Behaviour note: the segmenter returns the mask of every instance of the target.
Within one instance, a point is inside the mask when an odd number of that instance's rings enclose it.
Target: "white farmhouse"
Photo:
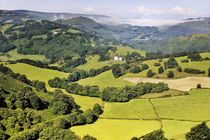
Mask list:
[[[122,61],[123,60],[122,57],[116,56],[114,56],[114,61]]]

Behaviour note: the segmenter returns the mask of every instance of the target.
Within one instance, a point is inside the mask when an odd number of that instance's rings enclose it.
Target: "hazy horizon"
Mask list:
[[[42,12],[61,13],[78,13],[83,14],[106,15],[112,18],[111,20],[122,23],[126,23],[134,25],[142,25],[155,26],[173,24],[178,23],[183,21],[183,19],[199,17],[209,17],[210,15],[209,6],[210,8],[210,0],[199,0],[199,7],[197,0],[188,0],[184,1],[178,0],[173,0],[169,1],[165,0],[159,0],[157,3],[157,0],[147,0],[149,1],[144,0],[140,1],[136,0],[112,0],[102,1],[92,0],[88,1],[82,0],[75,1],[71,0],[60,0],[59,2],[55,0],[32,0],[28,1],[24,0],[18,0],[14,1],[10,0],[0,0],[0,9],[11,10],[29,10]]]

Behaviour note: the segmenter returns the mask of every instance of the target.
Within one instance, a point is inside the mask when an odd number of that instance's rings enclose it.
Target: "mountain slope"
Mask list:
[[[163,32],[166,34],[170,37],[181,36],[183,36],[195,34],[210,34],[210,18],[201,18],[197,19],[193,19],[192,21],[186,21],[188,22],[178,24],[170,27],[166,30]]]
[[[175,53],[194,51],[201,52],[210,51],[210,35],[206,34],[194,34],[194,35],[178,37],[171,38],[169,39],[159,40],[149,41],[139,45],[139,49],[140,48],[147,51],[152,52],[160,51],[166,54]]]

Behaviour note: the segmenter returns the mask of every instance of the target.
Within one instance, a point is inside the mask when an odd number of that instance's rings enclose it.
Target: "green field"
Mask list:
[[[183,96],[167,98],[159,99],[153,99],[152,101],[156,107],[158,113],[160,117],[161,118],[184,120],[197,121],[201,121],[210,120],[210,95],[210,90],[208,89],[204,89],[198,90],[200,89],[196,89],[189,92],[192,93],[188,96]]]
[[[162,121],[163,125],[163,129],[165,133],[165,136],[169,139],[181,140],[185,140],[185,134],[190,131],[191,128],[198,124],[198,122],[194,122],[180,121],[166,120],[164,120]]]
[[[49,78],[50,79],[54,79],[52,78],[57,77],[63,78],[68,76],[70,74],[62,72],[48,69],[40,68],[30,65],[22,63],[18,63],[16,64],[11,64],[5,65],[10,68],[15,72],[20,73],[25,75],[31,80],[38,80],[42,81],[46,83],[48,83]]]
[[[5,61],[10,60],[25,59],[25,58],[33,60],[38,60],[43,61],[47,60],[45,56],[43,55],[27,55],[19,54],[17,53],[17,49],[13,49],[15,50],[12,50],[5,54],[0,56],[0,60]]]
[[[126,81],[121,78],[114,78],[114,76],[112,74],[111,70],[109,71],[107,71],[95,77],[88,78],[84,79],[78,81],[79,84],[84,85],[97,85],[101,88],[110,87],[123,87],[127,85],[134,85],[131,83]]]
[[[80,69],[88,70],[93,69],[97,69],[101,68],[105,66],[112,66],[113,64],[117,64],[121,63],[120,64],[124,62],[125,61],[120,62],[122,61],[119,62],[119,61],[110,60],[99,62],[99,56],[97,55],[93,56],[89,56],[87,59],[87,63],[83,65],[78,66],[77,68]]]
[[[104,112],[101,117],[104,118],[110,118],[131,119],[157,119],[157,116],[155,114],[153,109],[151,105],[148,101],[147,99],[137,99],[135,100],[131,100],[130,102],[124,103],[105,103],[104,106],[105,107]]]
[[[155,121],[156,117],[154,110],[151,106],[147,99],[138,99],[125,103],[104,103],[104,114],[102,114],[101,119],[95,123],[90,125],[80,126],[73,127],[72,130],[81,136],[88,134],[92,134],[93,135],[101,140],[114,140],[119,139],[125,140],[132,136],[140,136],[148,132],[148,128],[158,129],[160,126],[160,122]],[[184,140],[185,134],[194,126],[202,121],[210,120],[210,113],[209,109],[210,105],[210,89],[196,89],[191,91],[190,95],[165,98],[151,99],[151,100],[155,107],[162,122],[163,129],[167,138],[179,140]],[[126,138],[120,136],[124,136],[122,132],[126,133]],[[149,121],[145,121],[148,119]],[[119,122],[119,124],[115,123]],[[149,123],[154,122],[151,124]]]
[[[103,107],[104,105],[103,101],[99,98],[95,98],[86,96],[83,96],[72,94],[71,95],[74,99],[77,104],[80,105],[81,109],[84,111],[93,107],[94,105],[94,104],[98,103],[99,104]],[[69,93],[64,92],[64,93],[69,94]]]
[[[81,137],[88,134],[93,136],[97,138],[99,140],[130,140],[132,137],[137,136],[141,136],[150,132],[154,130],[156,130],[160,128],[160,123],[157,121],[153,121],[133,120],[117,120],[103,119],[99,119],[96,123],[82,126],[76,126],[70,129],[73,131]]]

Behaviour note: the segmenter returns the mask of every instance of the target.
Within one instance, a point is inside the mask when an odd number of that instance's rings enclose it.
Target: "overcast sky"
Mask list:
[[[178,22],[183,19],[193,17],[210,17],[210,0],[102,0],[43,0],[0,0],[0,9],[6,9],[11,10],[22,9],[38,11],[49,12],[63,12],[76,13],[95,14],[99,14],[106,15],[114,17],[115,20],[119,20],[133,24],[142,25],[153,25],[172,24]]]

